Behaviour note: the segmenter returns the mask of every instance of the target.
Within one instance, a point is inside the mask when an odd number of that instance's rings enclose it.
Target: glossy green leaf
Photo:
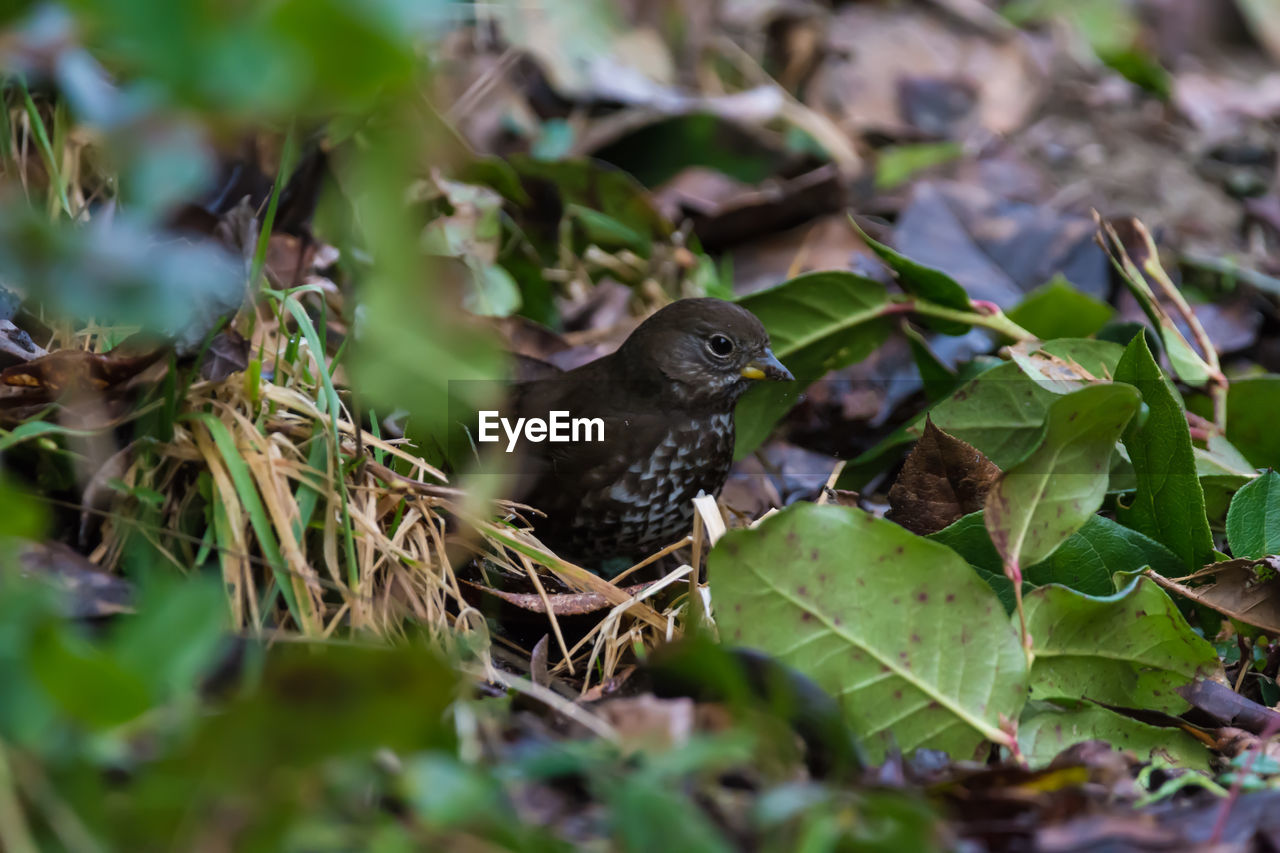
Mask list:
[[[1117,572],[1133,571],[1149,566],[1163,575],[1182,570],[1181,561],[1164,546],[1144,535],[1102,516],[1093,515],[1046,559],[1023,570],[1024,592],[1049,584],[1058,584],[1089,595],[1107,595],[1115,591],[1113,577]],[[1013,612],[1015,598],[1011,581],[1004,575],[1000,556],[992,543],[984,523],[983,512],[969,514],[927,538],[946,544],[963,557],[995,590],[1008,612]]]
[[[950,548],[918,537],[891,523],[850,508],[798,504],[767,519],[758,528],[731,531],[712,549],[709,564],[717,621],[723,641],[764,650],[809,676],[842,700],[852,728],[864,737],[871,752],[884,753],[880,735],[889,731],[903,751],[928,746],[966,757],[984,740],[1004,740],[999,720],[1016,718],[1025,698],[1025,657],[995,595]]]
[[[1084,698],[1112,705],[1180,714],[1190,706],[1175,690],[1200,676],[1209,677],[1220,667],[1214,647],[1191,629],[1172,600],[1153,580],[1139,576],[1124,590],[1108,596],[1089,596],[1054,584],[1033,591],[1024,598],[1028,630],[1033,638],[1035,656],[1029,679],[1032,699]]]
[[[798,381],[791,383],[761,383],[740,402],[736,410],[737,443],[735,454],[739,459],[758,447],[808,384],[822,378],[826,373],[864,359],[884,341],[891,325],[883,312],[889,301],[883,284],[842,270],[804,274],[769,289],[746,296],[738,303],[753,312],[768,329],[774,354],[789,368]]]
[[[1280,411],[1280,375],[1270,375],[1232,379],[1229,387],[1227,403],[1227,438],[1256,468],[1280,468],[1280,429],[1276,429],[1276,413]]]
[[[1011,320],[1044,340],[1060,338],[1085,338],[1097,332],[1113,317],[1114,308],[1076,289],[1059,274],[1047,283],[1032,291],[1016,306],[1006,313]]]
[[[903,290],[912,295],[951,309],[966,311],[972,310],[968,294],[952,277],[940,270],[917,262],[903,255],[890,247],[871,238],[854,221],[854,226],[864,241],[894,273]],[[930,320],[925,324],[945,334],[964,334],[970,328],[967,324],[951,321]]]
[[[991,539],[1006,566],[1023,566],[1042,561],[1096,512],[1106,494],[1111,456],[1117,439],[1138,408],[1140,397],[1134,388],[1118,384],[1098,384],[1057,398],[1051,405],[1045,419],[1045,436],[1035,451],[1019,464],[1007,470],[986,497],[985,521]]]
[[[932,409],[931,415],[936,425],[948,433],[974,446],[1001,468],[1007,469],[1023,459],[1038,443],[1043,433],[1044,419],[1049,407],[1059,396],[1032,380],[1016,363],[1008,362],[984,372]],[[1111,375],[1123,349],[1108,342],[1079,339],[1062,339],[1045,344],[1041,349],[1050,355],[1078,363],[1094,376]],[[908,431],[917,437],[919,428],[914,424]]]
[[[1227,538],[1233,556],[1237,558],[1259,558],[1280,553],[1280,475],[1273,471],[1268,471],[1236,492],[1231,502],[1226,519]]]
[[[1129,345],[1117,366],[1116,379],[1140,390],[1148,414],[1142,423],[1133,422],[1124,433],[1124,443],[1135,470],[1137,488],[1132,503],[1118,512],[1119,521],[1163,543],[1176,553],[1190,572],[1212,560],[1212,539],[1206,515],[1203,491],[1196,472],[1196,462],[1181,398],[1155,362],[1143,336],[1139,334]]]

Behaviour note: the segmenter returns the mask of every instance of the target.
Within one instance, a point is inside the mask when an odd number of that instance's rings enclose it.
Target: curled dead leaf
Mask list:
[[[983,508],[987,493],[1000,474],[1000,469],[974,447],[944,432],[927,419],[922,437],[908,457],[900,474],[888,494],[890,509],[886,517],[918,535],[926,535],[939,531],[963,516]]]
[[[1280,557],[1270,556],[1259,559],[1234,559],[1211,564],[1189,576],[1170,580],[1148,569],[1147,574],[1162,587],[1191,599],[1227,616],[1260,628],[1270,633],[1280,633]],[[1195,581],[1207,581],[1197,585],[1190,584]]]

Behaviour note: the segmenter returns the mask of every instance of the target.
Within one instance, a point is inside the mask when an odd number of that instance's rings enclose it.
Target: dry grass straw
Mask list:
[[[326,412],[319,377],[324,367],[305,344],[294,339],[294,361],[276,360],[275,379],[252,380],[248,372],[192,383],[180,404],[171,439],[134,455],[122,478],[127,488],[152,490],[164,496],[157,523],[144,534],[174,563],[185,569],[213,559],[222,573],[231,623],[245,633],[268,635],[279,629],[307,638],[359,635],[393,639],[415,626],[443,648],[479,651],[487,669],[490,623],[463,592],[454,560],[462,549],[484,558],[485,572],[506,574],[532,584],[545,604],[549,631],[561,655],[552,672],[582,678],[582,689],[613,677],[638,644],[647,647],[678,634],[683,597],[663,607],[653,604],[657,594],[692,571],[686,564],[632,596],[619,585],[555,557],[528,532],[494,518],[514,514],[515,506],[501,503],[490,518],[469,515],[464,493],[398,441],[384,440],[358,426],[350,411]],[[599,595],[609,606],[586,636],[571,645],[557,618],[550,587]],[[93,556],[108,568],[118,566],[127,537],[138,530],[136,503],[120,503],[104,527],[104,540]],[[290,326],[259,322],[254,352],[286,352]],[[348,524],[353,548],[343,548]],[[684,540],[645,562],[677,549]]]
[[[498,506],[488,518],[469,515],[464,494],[406,447],[359,428],[359,419],[339,403],[335,412],[323,401],[339,399],[322,380],[333,367],[327,353],[313,353],[287,301],[341,300],[330,283],[325,294],[316,287],[258,302],[233,321],[262,361],[262,373],[234,373],[218,380],[197,380],[186,387],[168,441],[139,441],[119,452],[125,490],[161,495],[161,504],[149,513],[135,498],[121,497],[106,515],[102,540],[90,557],[104,568],[119,569],[131,536],[142,536],[159,555],[183,571],[214,561],[224,582],[229,620],[235,629],[260,636],[316,638],[355,635],[394,639],[414,627],[444,649],[479,651],[483,670],[498,675],[485,651],[493,640],[487,618],[465,596],[450,554],[461,537],[491,570],[530,582],[542,599],[560,660],[552,672],[583,678],[581,688],[612,678],[636,646],[649,646],[677,635],[686,597],[658,606],[654,597],[693,570],[686,564],[632,596],[620,581],[692,541],[686,539],[660,551],[611,582],[556,557],[528,533],[494,518],[513,515],[509,506]],[[29,199],[41,195],[52,217],[86,218],[88,204],[97,192],[81,163],[85,142],[47,105],[10,104],[5,172],[14,175]],[[568,590],[597,594],[609,605],[589,632],[571,645],[557,618],[549,586],[553,579]],[[43,344],[48,350],[71,349],[104,353],[131,331],[46,319],[52,334]],[[636,265],[634,277],[656,276],[654,264]]]

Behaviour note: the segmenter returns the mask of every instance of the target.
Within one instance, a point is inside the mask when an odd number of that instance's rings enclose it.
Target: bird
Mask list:
[[[545,514],[533,522],[534,534],[559,557],[607,576],[690,533],[693,519],[693,499],[700,493],[717,495],[727,479],[734,453],[734,406],[755,381],[793,381],[793,376],[772,351],[768,332],[756,316],[738,304],[714,298],[686,298],[669,303],[641,323],[615,352],[561,374],[515,384],[510,407],[518,418],[547,418],[559,410],[574,419],[600,420],[602,435],[585,428],[574,442],[531,441],[527,432],[519,441],[519,500]]]

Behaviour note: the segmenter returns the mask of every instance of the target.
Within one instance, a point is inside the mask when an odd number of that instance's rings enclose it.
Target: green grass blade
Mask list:
[[[250,470],[240,455],[233,439],[225,425],[210,414],[201,412],[183,415],[181,419],[198,421],[206,426],[226,465],[234,486],[247,513],[265,559],[270,567],[295,623],[301,626],[308,624],[303,618],[290,581],[290,573],[275,536],[274,531],[253,480]]]

